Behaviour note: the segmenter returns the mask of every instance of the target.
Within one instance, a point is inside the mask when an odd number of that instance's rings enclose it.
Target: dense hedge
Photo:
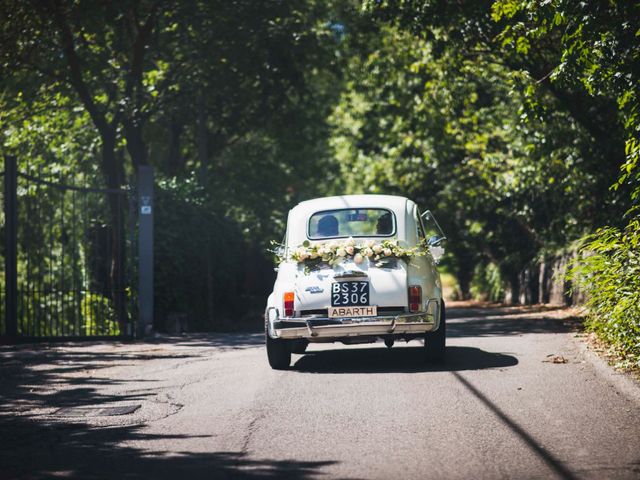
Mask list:
[[[636,215],[623,229],[608,227],[600,229],[594,234],[585,238],[570,274],[577,287],[587,294],[587,305],[590,310],[587,324],[589,329],[597,333],[603,340],[612,345],[615,351],[623,357],[627,366],[640,366],[640,215]]]
[[[194,331],[214,329],[222,322],[232,316],[243,312],[240,298],[243,273],[244,242],[240,230],[232,220],[226,218],[208,198],[205,191],[192,181],[160,181],[156,188],[155,215],[155,327],[160,330],[171,328],[169,319],[173,316],[187,317],[188,329]]]

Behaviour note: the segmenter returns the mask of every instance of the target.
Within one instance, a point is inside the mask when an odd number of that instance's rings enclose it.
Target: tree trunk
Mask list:
[[[520,304],[520,281],[519,274],[517,272],[509,274],[509,279],[511,294],[510,304],[515,305]]]
[[[529,272],[527,284],[528,294],[528,304],[535,304],[539,303],[540,291],[539,279],[540,275],[540,271],[541,267],[539,263],[535,262],[529,266],[528,271]]]
[[[125,333],[128,316],[126,310],[126,288],[125,273],[126,251],[124,222],[126,202],[122,195],[109,193],[108,198],[110,234],[111,238],[109,256],[109,285],[110,294],[114,307],[115,316],[119,326],[121,333]],[[116,155],[115,144],[115,133],[102,138],[102,169],[109,189],[119,189],[124,175],[123,168],[123,160]]]
[[[184,126],[173,115],[170,120],[169,135],[169,146],[166,160],[165,169],[169,176],[175,176],[183,172],[185,167],[184,158],[181,153],[181,139]]]
[[[209,160],[208,143],[208,128],[205,108],[202,100],[202,96],[199,96],[197,111],[197,135],[196,139],[197,145],[198,157],[200,164],[198,174],[200,183],[203,187],[207,184]]]
[[[136,172],[139,165],[147,165],[148,161],[147,149],[143,138],[142,125],[141,120],[130,119],[123,122],[125,135],[127,142],[127,150],[131,158],[134,169]]]
[[[456,274],[460,290],[462,300],[467,300],[471,298],[470,288],[474,273],[476,263],[472,256],[467,254],[464,252],[458,252],[458,265],[456,270]]]
[[[197,130],[196,137],[198,157],[200,164],[198,175],[200,183],[205,189],[208,182],[209,151],[208,153],[208,130],[206,113],[201,94],[198,101],[197,120]],[[206,284],[207,290],[206,294],[207,298],[207,316],[210,325],[214,325],[215,321],[214,291],[213,280],[214,259],[211,250],[211,241],[210,232],[206,231]]]
[[[207,232],[206,257],[207,266],[206,270],[207,300],[207,314],[209,325],[212,326],[215,324],[215,308],[213,298],[214,300],[213,269],[214,268],[213,261],[213,256],[211,250],[211,241],[209,232]]]
[[[552,264],[553,258],[545,257],[542,262],[540,266],[539,273],[539,302],[545,304],[550,302],[550,291]]]

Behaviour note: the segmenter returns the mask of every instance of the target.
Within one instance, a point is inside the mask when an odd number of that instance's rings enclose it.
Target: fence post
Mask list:
[[[151,333],[153,328],[153,304],[154,300],[153,279],[153,197],[154,175],[152,166],[142,165],[138,169],[138,199],[139,233],[138,237],[139,259],[139,284],[138,289],[139,315],[137,333],[137,337],[141,338]]]
[[[5,244],[5,333],[7,337],[17,337],[17,318],[18,314],[17,309],[17,163],[14,157],[6,156],[4,162],[5,166],[4,181]]]

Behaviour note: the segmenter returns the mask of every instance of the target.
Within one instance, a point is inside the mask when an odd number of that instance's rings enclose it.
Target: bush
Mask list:
[[[485,264],[480,262],[475,267],[470,289],[473,299],[494,302],[500,302],[504,301],[505,295],[504,282],[498,266],[492,262]]]
[[[584,238],[577,257],[568,273],[569,278],[574,282],[574,286],[586,294],[589,313],[586,326],[614,348],[615,352],[621,356],[627,365],[640,366],[640,217],[637,213],[623,230],[612,227],[605,227]]]
[[[212,330],[229,317],[240,314],[242,310],[239,298],[243,272],[244,241],[241,232],[235,223],[224,216],[210,200],[205,190],[191,180],[179,181],[160,181],[156,189],[155,212],[155,251],[154,268],[156,329],[164,330],[167,318],[173,315],[186,316],[189,330]]]

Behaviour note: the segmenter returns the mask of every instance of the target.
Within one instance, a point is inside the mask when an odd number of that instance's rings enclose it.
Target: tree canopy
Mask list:
[[[437,213],[450,239],[444,266],[456,276],[459,296],[483,293],[497,299],[522,299],[524,274],[602,228],[615,251],[637,252],[637,204],[640,199],[640,113],[640,6],[626,1],[593,2],[508,0],[286,1],[143,0],[104,2],[54,0],[32,1],[1,0],[0,38],[2,143],[4,153],[18,156],[23,170],[64,171],[82,181],[92,179],[111,187],[133,182],[138,164],[154,165],[164,208],[159,214],[158,238],[172,239],[156,268],[167,285],[176,274],[188,279],[192,251],[208,252],[198,275],[217,278],[198,294],[206,305],[214,284],[264,295],[271,278],[265,259],[269,240],[281,238],[287,209],[302,199],[336,193],[394,193],[408,196]],[[166,287],[158,289],[165,311],[187,308],[194,285],[171,297]],[[184,211],[190,231],[206,230],[200,240],[175,236],[172,230]],[[574,282],[602,273],[576,268]],[[221,261],[216,251],[233,251],[234,262]],[[217,295],[215,303],[221,306],[231,295]],[[583,249],[595,248],[607,250],[586,240]],[[637,309],[638,295],[626,299]],[[213,311],[201,314],[212,323]],[[213,240],[221,231],[226,241]]]

